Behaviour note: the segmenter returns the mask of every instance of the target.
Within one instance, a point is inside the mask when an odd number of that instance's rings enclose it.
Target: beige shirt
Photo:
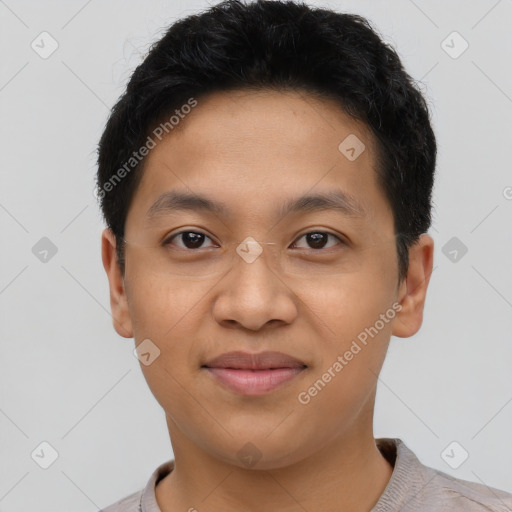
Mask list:
[[[409,448],[400,439],[376,439],[377,447],[394,468],[391,478],[379,500],[370,512],[452,512],[456,511],[475,512],[512,512],[512,494],[479,484],[454,478],[442,472],[423,465]],[[103,512],[162,512],[157,503],[155,495],[156,484],[172,470],[174,461],[172,460],[161,465],[155,470],[144,489],[128,496],[103,510]]]

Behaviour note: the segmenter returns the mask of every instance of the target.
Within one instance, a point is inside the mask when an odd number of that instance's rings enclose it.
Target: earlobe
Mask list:
[[[108,278],[110,290],[110,302],[114,328],[119,335],[126,338],[133,338],[133,330],[125,290],[124,279],[118,264],[116,249],[116,240],[113,232],[109,229],[105,229],[102,234],[102,261]]]
[[[409,251],[409,265],[406,277],[399,289],[398,301],[402,307],[400,311],[396,316],[392,331],[392,335],[399,337],[409,337],[413,335],[420,329],[422,322],[427,290],[433,266],[433,254],[434,242],[431,236],[427,234],[422,234],[418,242],[411,247]]]

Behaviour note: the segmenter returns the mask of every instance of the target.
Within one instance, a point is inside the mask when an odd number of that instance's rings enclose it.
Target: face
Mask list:
[[[337,438],[371,430],[375,387],[391,334],[407,337],[420,327],[423,296],[409,282],[397,287],[398,266],[392,210],[376,181],[374,141],[364,125],[349,118],[336,103],[297,93],[240,91],[217,93],[202,99],[177,130],[166,137],[148,154],[142,179],[130,206],[125,227],[125,273],[122,277],[115,263],[112,236],[105,232],[103,257],[110,281],[114,323],[119,333],[145,346],[141,367],[150,388],[166,414],[170,430],[220,460],[243,467],[245,451],[257,453],[260,469],[279,468],[319,452]],[[418,271],[420,291],[426,278]]]

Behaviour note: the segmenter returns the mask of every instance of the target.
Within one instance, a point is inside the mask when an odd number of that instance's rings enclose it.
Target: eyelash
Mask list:
[[[173,240],[181,235],[188,233],[192,233],[202,235],[211,240],[211,238],[203,232],[191,230],[185,230],[180,232],[176,233],[164,240],[162,244],[164,247],[169,245],[173,245],[171,240]],[[347,244],[343,239],[338,236],[326,231],[314,230],[303,234],[296,240],[299,240],[306,236],[310,234],[318,234],[327,235],[331,237],[336,239],[339,243],[339,245],[346,246]],[[332,249],[334,247],[329,247],[326,249],[322,248],[320,249],[316,249],[310,248],[311,250],[316,252],[324,250]],[[191,251],[196,251],[199,249],[192,249],[185,247],[180,247],[180,249]]]

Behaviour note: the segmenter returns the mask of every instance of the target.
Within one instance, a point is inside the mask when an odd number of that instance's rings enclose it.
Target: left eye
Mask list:
[[[310,245],[310,247],[304,247],[307,248],[311,248],[316,250],[325,248],[328,242],[328,238],[330,237],[338,242],[342,244],[344,243],[340,238],[330,233],[324,232],[310,232],[302,236],[299,240],[305,239],[306,243]],[[330,246],[326,248],[332,247],[333,245]]]

